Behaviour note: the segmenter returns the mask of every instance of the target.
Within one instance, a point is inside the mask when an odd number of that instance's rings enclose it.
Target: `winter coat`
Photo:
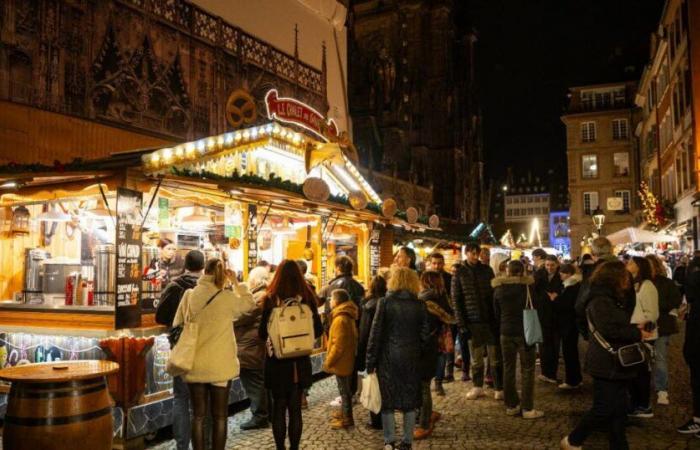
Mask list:
[[[264,366],[265,352],[265,342],[259,338],[259,329],[262,316],[262,310],[258,302],[265,293],[265,285],[262,285],[252,291],[253,298],[256,302],[257,307],[245,313],[234,322],[234,331],[238,348],[238,356],[241,369],[262,370]]]
[[[579,332],[584,339],[588,339],[588,329],[585,312],[589,301],[590,301],[590,292],[591,288],[590,281],[590,277],[597,267],[607,261],[614,261],[617,259],[612,255],[606,255],[598,260],[593,264],[587,264],[582,266],[582,272],[583,278],[575,304],[576,322]]]
[[[611,346],[615,350],[622,346],[641,341],[641,333],[637,326],[630,323],[630,317],[623,304],[624,300],[618,299],[610,289],[598,286],[591,286],[590,297],[586,310],[594,327]],[[591,337],[589,343],[585,364],[586,371],[593,377],[614,380],[632,379],[637,377],[639,368],[635,367],[624,368],[620,364],[616,356],[606,351],[597,340]]]
[[[520,337],[524,337],[523,312],[527,302],[527,289],[531,290],[530,294],[533,295],[533,291],[534,278],[530,276],[504,276],[495,278],[491,282],[494,289],[494,308],[496,320],[499,322],[500,334],[504,336]]]
[[[296,387],[300,389],[305,389],[310,387],[312,383],[312,371],[311,360],[309,356],[303,356],[295,358],[278,359],[272,354],[266,352],[264,368],[264,379],[265,388],[272,391],[273,398],[285,395]],[[321,321],[315,301],[305,303],[311,309],[313,317],[314,331],[315,338],[319,338],[323,333],[323,325]],[[263,342],[267,342],[268,336],[267,326],[272,313],[272,309],[263,310],[259,331],[259,335]]]
[[[212,275],[202,275],[198,281],[197,286],[191,290],[186,291],[176,313],[173,326],[177,326],[184,323],[186,310],[197,315],[195,320],[198,325],[198,333],[193,368],[183,376],[187,383],[216,383],[225,382],[234,378],[239,375],[239,364],[237,356],[237,347],[233,329],[233,322],[245,313],[250,311],[256,307],[253,298],[246,285],[242,284],[236,286],[233,291],[225,289],[221,291],[214,283]],[[221,292],[205,307],[207,303],[217,291]]]
[[[537,308],[540,321],[543,328],[552,328],[556,326],[554,301],[550,300],[549,293],[561,294],[563,287],[562,281],[558,269],[551,277],[544,267],[536,271],[534,275],[535,281],[535,303]]]
[[[355,360],[358,341],[358,333],[356,322],[359,315],[358,307],[351,301],[346,301],[333,309],[327,350],[323,370],[328,373],[340,376],[348,376],[352,374],[354,370]]]
[[[656,323],[659,317],[659,298],[658,293],[653,283],[649,280],[644,280],[638,287],[636,294],[636,301],[631,320],[633,324]],[[654,329],[653,336],[647,340],[654,340],[658,338],[658,329]]]
[[[555,319],[555,326],[563,333],[576,327],[576,315],[575,306],[581,285],[582,278],[580,274],[575,274],[563,281],[563,289],[560,295],[552,302],[553,304]]]
[[[653,281],[658,293],[659,305],[659,317],[657,321],[658,332],[659,336],[669,336],[678,333],[677,317],[669,313],[680,307],[682,300],[681,292],[674,281],[662,275],[657,275]]]
[[[424,348],[429,338],[427,305],[408,291],[402,290],[388,293],[386,297],[379,301],[372,325],[367,352],[366,368],[369,373],[377,371],[382,401],[382,411],[398,410],[409,411],[418,408],[422,405],[420,363]]]
[[[681,295],[684,295],[684,291],[686,280],[687,269],[687,265],[678,265],[673,272],[673,276],[672,278],[674,282],[675,282],[681,293]]]
[[[421,376],[423,381],[429,381],[435,376],[439,353],[439,338],[444,326],[450,326],[456,322],[454,318],[445,308],[449,308],[447,294],[439,295],[434,289],[428,289],[421,292],[418,297],[421,301],[425,302],[428,314],[428,321],[429,337],[423,350],[423,356],[421,359]]]
[[[351,299],[357,307],[360,314],[355,324],[359,327],[359,322],[361,315],[361,304],[365,294],[364,289],[361,284],[354,279],[351,275],[340,275],[329,282],[326,286],[322,288],[319,294],[319,298],[323,306],[324,326],[324,332],[327,336],[330,326],[331,310],[330,301],[333,290],[339,289],[343,289],[347,291]]]
[[[493,290],[491,286],[492,273],[486,266],[479,262],[473,266],[465,262],[459,265],[456,274],[452,277],[451,294],[457,320],[461,329],[467,329],[469,324],[484,324],[493,325],[495,321],[493,311]]]
[[[162,285],[166,285],[170,283],[173,279],[183,274],[184,268],[184,263],[183,259],[176,255],[168,261],[161,259],[158,260],[158,269],[165,272],[161,281]]]
[[[357,357],[357,363],[356,367],[358,371],[364,371],[366,367],[366,360],[367,348],[371,329],[379,298],[368,298],[362,303],[359,333]]]
[[[155,318],[157,323],[171,327],[181,300],[185,291],[195,287],[201,274],[197,273],[190,273],[188,272],[174,278],[165,288],[161,293],[160,299],[158,303]]]
[[[685,294],[688,305],[688,312],[686,318],[686,330],[683,351],[684,358],[688,364],[697,364],[700,360],[700,270],[695,270],[691,271],[689,270],[686,275]]]

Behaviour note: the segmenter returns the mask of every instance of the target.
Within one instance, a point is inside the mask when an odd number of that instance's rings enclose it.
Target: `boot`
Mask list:
[[[332,420],[330,424],[331,429],[338,430],[343,429],[347,429],[354,426],[354,420],[352,414],[350,415],[344,415],[340,418]]]
[[[445,396],[446,394],[442,384],[442,382],[436,381],[435,382],[434,392],[436,392],[436,395],[441,396]]]
[[[330,419],[332,421],[337,419],[341,419],[343,418],[343,414],[342,409],[335,409],[331,412]]]
[[[422,440],[427,438],[431,435],[432,431],[432,429],[425,429],[421,427],[417,427],[414,429],[413,436],[414,440]]]

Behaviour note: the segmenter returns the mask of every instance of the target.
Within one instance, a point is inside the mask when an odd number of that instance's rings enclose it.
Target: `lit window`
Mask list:
[[[629,138],[628,125],[628,119],[615,119],[612,121],[613,137],[614,140],[625,140]]]
[[[584,192],[583,196],[584,212],[585,215],[591,215],[593,211],[595,211],[599,206],[598,196],[598,192]]]
[[[629,176],[629,152],[621,152],[619,153],[614,153],[614,176]]]
[[[582,155],[582,177],[588,179],[593,178],[597,178],[598,174],[597,155]]]
[[[582,142],[594,142],[596,139],[596,122],[590,121],[592,122],[581,122],[581,138]]]

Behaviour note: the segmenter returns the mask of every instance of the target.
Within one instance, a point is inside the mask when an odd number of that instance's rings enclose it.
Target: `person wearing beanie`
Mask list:
[[[195,287],[204,270],[205,260],[204,254],[198,250],[193,250],[186,253],[184,264],[185,272],[171,280],[162,292],[156,311],[156,322],[171,328],[177,311],[185,291]],[[190,398],[187,384],[181,376],[173,377],[173,393],[174,397],[173,412],[173,431],[177,450],[188,450],[189,446],[191,433],[190,418]],[[172,348],[174,343],[170,342]]]

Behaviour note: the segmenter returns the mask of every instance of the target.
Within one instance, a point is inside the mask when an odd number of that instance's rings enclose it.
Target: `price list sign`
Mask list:
[[[141,253],[142,249],[141,224],[142,192],[122,188],[118,188],[117,196],[116,277],[116,322],[117,328],[124,328],[140,326],[141,307],[140,303],[141,285]]]
[[[248,274],[254,268],[256,267],[258,259],[258,250],[257,239],[258,233],[257,210],[257,206],[252,204],[248,206],[247,230],[248,262]]]
[[[380,238],[380,230],[372,230],[369,243],[370,247],[370,272],[373,278],[376,275],[380,266],[381,255]]]

